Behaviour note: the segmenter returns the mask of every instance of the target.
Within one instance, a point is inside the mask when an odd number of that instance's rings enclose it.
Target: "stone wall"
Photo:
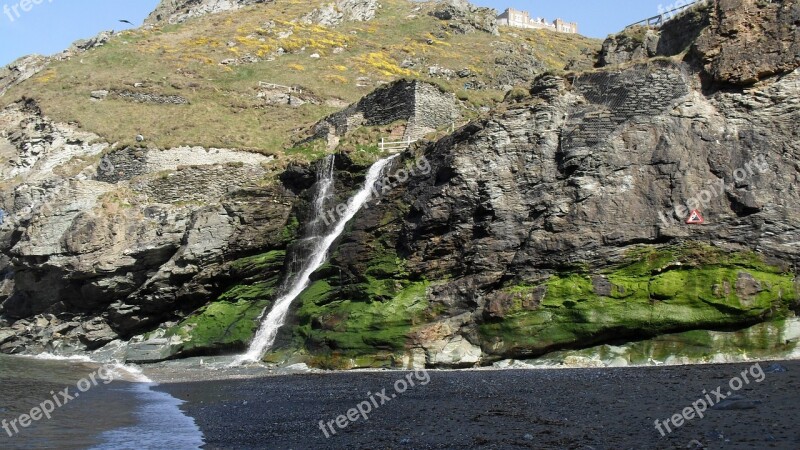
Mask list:
[[[176,95],[165,95],[128,91],[115,91],[114,94],[120,98],[127,100],[141,103],[181,105],[188,104],[189,102],[186,98]]]
[[[605,141],[619,125],[637,116],[655,116],[661,114],[677,100],[689,93],[689,81],[688,74],[682,66],[668,62],[654,62],[649,65],[644,64],[619,72],[591,73],[577,77],[574,81],[574,87],[588,102],[588,107],[582,107],[577,111],[569,115],[562,136],[562,148],[566,150],[597,145]]]
[[[166,174],[147,183],[134,186],[134,190],[146,194],[149,201],[160,203],[178,203],[195,202],[203,204],[219,200],[234,191],[249,187],[256,187],[258,183],[264,176],[264,170],[259,167],[229,163],[225,165],[207,166],[194,166],[182,168],[173,173]]]
[[[128,147],[108,154],[105,159],[106,163],[97,169],[96,180],[109,183],[117,183],[121,181],[126,181],[145,174],[147,170],[147,150]]]
[[[416,140],[431,132],[455,122],[460,118],[460,113],[453,94],[445,92],[437,86],[426,83],[415,83],[415,91],[413,113],[406,131],[406,138]]]
[[[409,121],[405,137],[417,140],[429,132],[448,125],[457,120],[461,116],[453,93],[448,93],[436,86],[416,80],[399,80],[376,90],[344,110],[327,117],[314,126],[311,137],[306,140],[328,139],[332,136],[342,137],[363,126],[387,125],[397,121]]]
[[[108,154],[105,161],[98,169],[97,180],[113,183],[125,181],[144,174],[165,171],[173,171],[182,166],[231,164],[258,165],[271,161],[273,157],[255,153],[224,149],[196,147],[178,147],[170,150],[126,148]]]

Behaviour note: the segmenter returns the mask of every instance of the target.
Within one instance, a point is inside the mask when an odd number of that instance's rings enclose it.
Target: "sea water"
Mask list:
[[[164,393],[152,389],[155,385],[134,368],[117,365],[102,366],[85,358],[17,357],[0,355],[0,421],[0,448],[5,450],[20,449],[150,449],[157,448],[186,449],[199,448],[203,443],[201,432],[193,420],[179,409],[180,401]],[[32,409],[44,407],[46,401],[55,406],[48,418],[39,412],[39,420],[31,420],[27,427],[20,426],[20,415],[31,415]],[[15,420],[16,432],[11,422]]]

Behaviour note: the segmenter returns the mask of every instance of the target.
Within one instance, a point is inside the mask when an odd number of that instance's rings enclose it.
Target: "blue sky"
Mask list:
[[[139,26],[159,0],[0,0],[0,67],[29,53],[52,54],[67,48],[74,40],[95,36],[100,31],[113,29],[118,31],[130,27],[118,21],[124,18]],[[594,37],[603,37],[631,23],[657,14],[659,5],[672,4],[673,0],[509,0],[472,0],[477,5],[492,7],[501,11],[508,7],[529,11],[533,17],[544,17],[551,21],[557,17],[578,22],[582,34]],[[22,4],[27,5],[27,12],[22,9]]]

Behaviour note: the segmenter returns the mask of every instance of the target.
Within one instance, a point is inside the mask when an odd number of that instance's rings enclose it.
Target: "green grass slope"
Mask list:
[[[530,70],[562,69],[572,59],[586,59],[601,46],[598,40],[552,32],[502,28],[500,37],[485,33],[456,34],[445,23],[428,14],[433,5],[400,0],[384,0],[374,20],[367,22],[346,22],[334,28],[304,24],[299,19],[318,4],[293,0],[280,0],[227,13],[204,16],[182,24],[150,27],[124,32],[112,38],[107,44],[67,61],[54,62],[43,72],[11,89],[0,101],[0,107],[25,97],[35,99],[48,117],[59,122],[75,123],[113,143],[132,144],[137,133],[146,136],[148,145],[164,148],[186,145],[243,149],[281,155],[301,132],[321,118],[362,97],[382,83],[405,77],[435,81],[457,94],[468,111],[502,100],[504,94],[496,84],[516,58],[533,56],[541,65]],[[298,107],[268,105],[257,97],[259,81],[303,87],[305,95],[318,100]],[[113,95],[114,90],[185,97],[190,103],[180,105],[139,103]],[[433,78],[429,73],[430,66],[439,66],[455,71],[470,70],[470,78]],[[91,101],[90,92],[97,90],[111,90],[113,94],[103,101]],[[485,90],[464,90],[465,81],[492,87]],[[405,59],[417,62],[413,67],[402,67]],[[224,61],[239,59],[240,64],[220,64]]]

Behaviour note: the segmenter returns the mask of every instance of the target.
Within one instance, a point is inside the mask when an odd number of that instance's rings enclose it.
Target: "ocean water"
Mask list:
[[[179,409],[180,401],[167,394],[153,389],[155,385],[134,368],[122,366],[102,366],[84,359],[50,359],[0,356],[0,422],[0,446],[2,450],[29,449],[98,449],[111,450],[134,449],[194,449],[203,445],[202,434],[192,418],[187,416]],[[33,413],[39,420],[31,420],[27,427],[21,427],[20,416],[24,414],[31,415],[33,408],[50,409],[48,419],[43,412]]]

